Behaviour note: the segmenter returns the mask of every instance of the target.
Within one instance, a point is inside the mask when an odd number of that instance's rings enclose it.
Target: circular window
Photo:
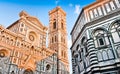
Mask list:
[[[46,70],[50,70],[51,68],[51,67],[48,63],[46,66]]]
[[[30,41],[36,41],[36,38],[37,36],[35,32],[31,31],[31,33],[30,31],[28,37]]]
[[[0,52],[0,57],[3,57],[1,58],[5,57],[5,53],[4,52]]]
[[[29,35],[29,39],[32,41],[34,41],[34,36],[33,35]]]
[[[33,74],[33,71],[31,70],[25,70],[23,74]]]

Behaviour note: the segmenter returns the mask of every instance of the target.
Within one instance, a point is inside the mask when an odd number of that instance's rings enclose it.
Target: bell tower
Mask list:
[[[49,43],[48,45],[50,49],[56,51],[56,52],[58,56],[58,69],[57,69],[59,73],[57,74],[63,74],[64,71],[64,74],[69,74],[69,69],[68,56],[68,52],[67,41],[67,37],[66,22],[66,14],[62,9],[61,7],[57,6],[57,7],[50,11],[49,14],[49,34],[48,32]]]

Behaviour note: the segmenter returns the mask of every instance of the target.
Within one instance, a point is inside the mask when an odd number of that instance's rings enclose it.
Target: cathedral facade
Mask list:
[[[49,27],[44,26],[36,17],[30,15],[24,11],[20,12],[19,17],[20,15],[20,19],[15,22],[6,28],[4,28],[1,24],[0,29],[0,74],[69,74],[69,70],[68,55],[67,40],[66,21],[66,14],[62,9],[63,8],[59,7],[59,6],[49,12]],[[47,42],[47,35],[48,37],[48,48],[46,44]]]
[[[71,32],[72,40],[71,53],[72,51],[72,62],[73,74],[120,74],[120,0],[97,0],[97,1],[91,4],[86,6],[82,9],[76,22]]]

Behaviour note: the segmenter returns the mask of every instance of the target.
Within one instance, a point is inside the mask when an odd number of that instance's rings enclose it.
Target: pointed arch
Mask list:
[[[103,61],[102,54],[103,53],[99,52],[97,53],[98,61]]]
[[[107,50],[108,55],[109,59],[113,59],[114,57],[112,50],[108,49],[110,50]]]
[[[113,41],[115,42],[113,43],[120,42],[120,20],[116,20],[110,24],[109,29],[110,34],[111,33]]]
[[[109,40],[107,35],[108,33],[107,29],[106,29],[102,27],[98,27],[100,28],[96,28],[92,33],[92,34],[95,44],[96,47],[102,47],[108,44],[109,44]]]
[[[57,24],[56,26],[57,22],[56,24],[56,19],[54,19],[53,24],[53,29],[56,29]]]
[[[120,19],[113,21],[110,25],[108,29],[109,32],[115,24],[116,23],[118,23],[120,26]]]
[[[107,29],[106,29],[103,27],[99,27],[95,29],[94,29],[91,34],[93,38],[95,34],[95,33],[100,30],[100,31],[104,31],[102,32],[107,33],[108,32]]]
[[[108,60],[108,55],[106,51],[104,51],[106,50],[102,51],[103,60],[105,61]]]
[[[87,54],[88,52],[87,43],[87,39],[84,35],[83,38],[81,40],[81,47],[83,48],[84,52],[82,53]]]

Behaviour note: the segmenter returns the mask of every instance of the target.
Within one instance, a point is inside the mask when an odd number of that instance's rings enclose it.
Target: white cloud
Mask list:
[[[71,3],[70,2],[69,7],[73,7],[73,4]]]
[[[74,13],[77,14],[79,14],[81,10],[80,5],[75,5],[75,9]]]

